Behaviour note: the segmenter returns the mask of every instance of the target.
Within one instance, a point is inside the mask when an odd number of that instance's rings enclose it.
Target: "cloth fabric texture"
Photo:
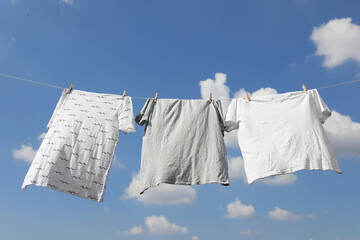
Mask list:
[[[127,96],[123,97],[119,95],[104,94],[73,90],[69,94],[69,90],[64,90],[60,99],[47,126],[48,131],[29,169],[22,186],[23,191],[29,185],[33,185],[47,187],[87,199],[100,202],[103,198],[106,186],[106,182],[118,141],[120,130],[127,134],[127,133],[136,131],[131,98]]]
[[[313,170],[333,170],[338,173],[342,173],[340,169],[336,158],[322,125],[332,114],[316,89],[312,90],[308,90],[307,94],[302,91],[258,97],[252,98],[250,102],[246,99],[239,98],[232,100],[228,109],[225,120],[226,122],[226,131],[231,131],[238,128],[238,141],[244,161],[244,166],[247,179],[249,184],[252,184],[255,180],[275,175],[291,173],[302,169]]]
[[[154,187],[162,183],[186,185],[196,185],[208,183],[219,183],[225,185],[229,185],[228,176],[228,171],[226,150],[224,142],[223,132],[225,127],[222,114],[221,102],[213,99],[211,103],[207,100],[158,99],[155,104],[154,99],[148,99],[141,111],[136,118],[136,122],[141,125],[145,125],[142,148],[141,166],[140,173],[141,182],[140,189],[140,195],[149,188]]]

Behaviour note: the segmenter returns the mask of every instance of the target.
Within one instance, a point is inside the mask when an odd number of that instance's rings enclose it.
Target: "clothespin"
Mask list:
[[[248,92],[246,92],[246,96],[249,102],[252,100],[250,98]]]
[[[304,83],[302,86],[302,87],[306,94],[307,94],[307,89]]]
[[[71,92],[74,86],[72,82],[69,89],[69,94]]]
[[[123,92],[122,98],[123,100],[126,95],[126,90]]]
[[[154,101],[156,104],[156,102],[158,98],[158,93],[157,91],[155,97]]]
[[[210,93],[209,103],[213,102],[212,101],[212,93]]]

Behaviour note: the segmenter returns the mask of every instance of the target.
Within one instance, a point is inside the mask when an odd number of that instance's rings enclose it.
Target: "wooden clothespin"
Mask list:
[[[212,93],[210,93],[209,103],[213,102],[212,101]]]
[[[158,98],[158,93],[157,91],[155,97],[154,101],[156,104],[156,102]]]
[[[246,92],[246,96],[249,102],[252,100],[250,98],[248,92]]]
[[[302,86],[302,87],[306,94],[307,94],[307,89],[304,83]]]
[[[123,92],[122,98],[123,100],[126,95],[126,90]]]
[[[69,94],[71,92],[74,86],[72,82],[69,89]]]

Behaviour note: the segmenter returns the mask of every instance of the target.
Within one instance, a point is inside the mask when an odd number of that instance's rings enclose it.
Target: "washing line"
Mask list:
[[[32,83],[46,86],[56,88],[65,90],[66,88],[49,84],[41,82],[31,80],[19,77],[9,75],[0,73],[0,76],[24,81]],[[342,85],[349,84],[357,82],[360,82],[360,78],[359,80],[356,80],[345,82],[335,84],[316,88],[318,90],[322,89],[329,88]],[[147,99],[149,98],[143,97],[135,97],[131,96],[131,98],[140,99]],[[217,99],[220,100],[230,100],[233,98],[229,98],[227,99]]]

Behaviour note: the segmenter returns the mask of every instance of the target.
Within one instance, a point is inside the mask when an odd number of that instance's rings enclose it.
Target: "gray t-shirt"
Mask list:
[[[228,174],[227,155],[223,137],[224,123],[220,100],[214,100],[210,103],[206,100],[158,99],[156,104],[153,99],[148,99],[143,108],[136,118],[136,122],[141,125],[145,125],[145,130],[143,138],[141,166],[140,174],[141,178],[140,195],[147,189],[163,183],[187,185],[195,185],[209,183],[219,183],[225,185],[229,185]]]

